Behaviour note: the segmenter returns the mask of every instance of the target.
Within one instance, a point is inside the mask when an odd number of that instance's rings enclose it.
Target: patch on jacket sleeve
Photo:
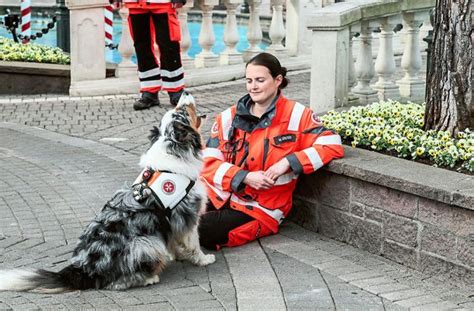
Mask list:
[[[319,117],[315,112],[313,112],[311,118],[312,122],[318,125],[318,126],[322,126],[323,123]]]
[[[218,125],[217,121],[215,121],[212,126],[211,129],[211,135],[213,136],[218,134]]]
[[[277,136],[273,138],[274,142],[275,145],[279,145],[286,142],[295,142],[296,140],[296,135],[294,134],[285,134],[283,135]]]

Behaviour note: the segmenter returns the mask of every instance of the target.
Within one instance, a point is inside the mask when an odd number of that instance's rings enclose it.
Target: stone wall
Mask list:
[[[362,150],[348,150],[348,159],[338,160],[328,168],[311,175],[301,176],[296,193],[292,219],[304,227],[379,255],[418,270],[430,276],[443,274],[472,284],[474,280],[472,272],[474,265],[474,214],[472,202],[474,190],[474,177],[435,168],[405,160],[398,159]],[[394,163],[406,166],[399,169],[404,172],[412,171],[421,182],[415,188],[409,175],[405,184],[400,180],[401,175],[391,176],[386,164],[394,167]],[[451,197],[442,195],[448,190],[444,187],[455,187]],[[372,158],[379,158],[371,162],[373,167],[367,166],[367,154]],[[446,178],[437,180],[439,172],[433,175],[433,171],[440,171]],[[465,195],[462,200],[454,200],[455,195]],[[439,190],[433,188],[433,183],[441,185]]]

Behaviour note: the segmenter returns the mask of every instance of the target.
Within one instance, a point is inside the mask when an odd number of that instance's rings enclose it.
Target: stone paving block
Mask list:
[[[384,293],[380,294],[380,296],[387,299],[391,301],[398,301],[404,299],[408,299],[413,297],[417,297],[421,296],[426,295],[426,292],[422,290],[418,289],[411,289],[407,290],[403,290],[394,292]]]
[[[371,286],[386,284],[393,283],[393,279],[385,277],[378,277],[374,278],[365,279],[350,281],[349,283],[356,286],[363,288]]]
[[[132,311],[148,311],[153,310],[168,311],[168,310],[172,311],[176,310],[172,305],[167,302],[163,302],[161,303],[153,303],[144,305],[128,306],[123,307],[123,310]]]
[[[353,281],[368,279],[373,278],[383,277],[384,274],[378,271],[375,271],[368,270],[364,271],[352,273],[351,273],[343,275],[338,275],[339,278],[343,280],[348,282]]]
[[[321,270],[326,271],[326,269],[337,268],[346,267],[350,265],[351,263],[350,261],[342,259],[335,259],[337,260],[326,261],[321,263],[317,263],[313,264],[313,266]]]
[[[347,265],[342,267],[332,267],[324,269],[324,271],[333,275],[339,276],[342,275],[347,275],[353,273],[365,271],[367,271],[368,270],[364,267],[356,264],[351,263]]]
[[[376,285],[364,287],[364,290],[377,295],[384,293],[388,293],[402,290],[406,290],[410,289],[410,287],[406,285],[398,283],[390,283],[388,284]]]
[[[442,310],[453,310],[457,308],[459,308],[459,306],[453,303],[449,302],[437,302],[429,304],[424,304],[420,306],[411,307],[409,311],[423,311]]]
[[[422,295],[424,296],[419,296],[406,299],[397,301],[395,303],[404,307],[411,307],[423,305],[428,304],[432,304],[437,302],[441,302],[442,301],[438,298],[431,295]]]

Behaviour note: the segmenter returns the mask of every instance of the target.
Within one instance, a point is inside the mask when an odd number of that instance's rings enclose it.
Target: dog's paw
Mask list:
[[[159,283],[160,280],[159,275],[155,275],[145,280],[144,285],[145,286],[151,285]]]
[[[197,263],[197,265],[202,266],[206,266],[215,262],[215,255],[211,254],[207,254],[209,255],[203,255]]]

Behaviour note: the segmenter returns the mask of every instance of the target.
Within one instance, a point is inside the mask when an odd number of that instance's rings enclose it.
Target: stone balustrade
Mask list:
[[[435,5],[435,0],[419,0],[415,1],[405,0],[372,0],[360,1],[355,0],[331,4],[312,13],[306,25],[312,32],[311,83],[311,103],[313,110],[320,113],[339,107],[351,105],[355,103],[368,104],[380,100],[390,99],[419,102],[424,101],[425,81],[419,77],[422,66],[422,50],[427,47],[420,47],[420,26],[424,24],[424,30],[429,29],[429,10]],[[400,67],[405,76],[396,81],[395,76],[396,68],[394,44],[395,36],[403,47]],[[393,29],[401,23],[404,29],[396,34]],[[378,46],[374,62],[374,38],[377,38]],[[353,47],[357,44],[357,54]],[[354,65],[354,55],[358,59]]]
[[[219,4],[217,0],[188,0],[187,4],[177,12],[181,23],[182,37],[181,41],[183,66],[186,70],[185,78],[187,86],[234,79],[243,76],[244,69],[243,62],[263,51],[260,46],[263,36],[260,20],[260,8],[263,0],[249,0],[249,13],[247,37],[250,46],[243,52],[237,51],[236,46],[242,38],[238,35],[236,13],[243,0],[225,0],[223,3],[226,9],[225,27],[223,41],[226,48],[218,55],[211,51],[216,42],[213,26],[213,9]],[[127,8],[122,8],[119,13],[122,20],[122,34],[118,51],[122,59],[117,66],[115,77],[105,78],[104,36],[102,8],[108,4],[108,0],[67,0],[66,4],[70,10],[71,22],[71,81],[70,94],[78,96],[133,93],[138,93],[139,87],[135,64],[130,60],[134,53],[133,44],[127,24],[128,12]],[[309,31],[299,24],[303,20],[301,7],[311,2],[306,0],[290,1],[286,4],[289,11],[284,20],[283,11],[284,0],[269,0],[273,11],[269,32],[270,44],[268,51],[275,53],[290,69],[309,68],[309,54],[305,54],[305,50],[300,41],[293,39],[307,37]],[[199,42],[202,51],[192,58],[188,54],[191,44],[187,21],[189,12],[196,4],[202,15]],[[283,44],[285,37],[291,38]],[[291,36],[286,35],[291,30]]]

